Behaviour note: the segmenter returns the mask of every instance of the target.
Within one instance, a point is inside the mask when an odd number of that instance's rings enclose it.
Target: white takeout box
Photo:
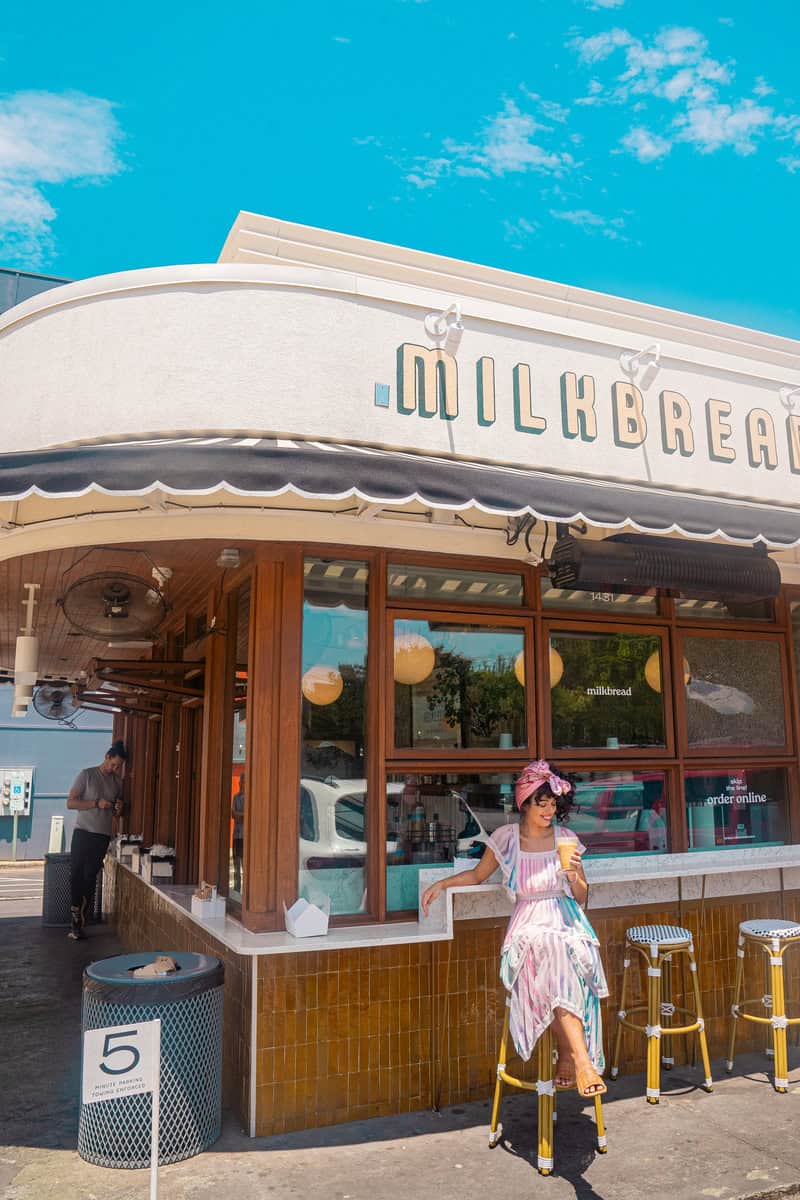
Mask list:
[[[217,895],[207,899],[202,899],[193,895],[191,899],[191,914],[206,920],[224,920],[226,916],[226,902],[224,897]]]
[[[330,897],[326,899],[321,907],[302,898],[296,901],[288,910],[284,902],[285,927],[288,932],[295,937],[321,936],[327,934],[329,922],[330,908]]]

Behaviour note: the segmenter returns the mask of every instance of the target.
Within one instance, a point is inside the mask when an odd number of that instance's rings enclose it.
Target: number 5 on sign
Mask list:
[[[156,1200],[157,1190],[161,1021],[152,1021],[86,1031],[83,1041],[82,1100],[85,1105],[130,1095],[151,1092],[153,1097],[151,1140],[151,1200]]]

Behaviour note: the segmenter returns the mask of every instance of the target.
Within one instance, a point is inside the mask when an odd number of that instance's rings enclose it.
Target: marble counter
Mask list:
[[[800,889],[800,845],[670,854],[642,855],[585,859],[585,869],[590,888],[588,910],[595,910],[639,906],[656,906],[666,903]],[[486,884],[448,889],[431,907],[429,917],[419,913],[420,928],[452,935],[454,921],[511,915],[513,904],[495,873]],[[451,873],[446,868],[420,871],[420,893],[434,881]]]
[[[800,888],[800,845],[702,852],[585,859],[585,868],[590,884],[589,910],[634,906],[647,906],[701,898],[753,894]],[[218,920],[201,919],[190,912],[193,887],[142,881],[236,953],[247,955],[302,953],[317,950],[353,949],[452,940],[454,921],[509,916],[514,908],[496,872],[486,884],[448,889],[433,904],[428,918],[419,911],[418,920],[331,928],[325,936],[298,939],[285,932],[251,933],[232,915]],[[437,879],[453,873],[447,868],[421,869],[419,877],[419,894]]]

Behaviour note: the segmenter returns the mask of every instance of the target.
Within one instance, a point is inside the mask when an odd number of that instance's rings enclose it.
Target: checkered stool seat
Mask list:
[[[629,942],[647,945],[653,944],[660,945],[679,944],[693,941],[691,931],[679,926],[655,924],[632,927],[626,931],[626,937]]]
[[[793,938],[800,937],[800,925],[790,921],[779,919],[760,918],[741,922],[739,927],[741,933],[758,938]]]

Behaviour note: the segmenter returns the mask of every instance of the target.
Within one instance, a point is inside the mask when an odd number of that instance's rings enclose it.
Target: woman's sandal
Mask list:
[[[606,1093],[607,1088],[601,1077],[592,1066],[587,1066],[576,1071],[577,1081],[577,1090],[582,1097],[589,1098]]]
[[[554,1072],[554,1085],[559,1088],[570,1089],[576,1087],[576,1080],[574,1067],[571,1063],[566,1065],[560,1056],[557,1060]]]

